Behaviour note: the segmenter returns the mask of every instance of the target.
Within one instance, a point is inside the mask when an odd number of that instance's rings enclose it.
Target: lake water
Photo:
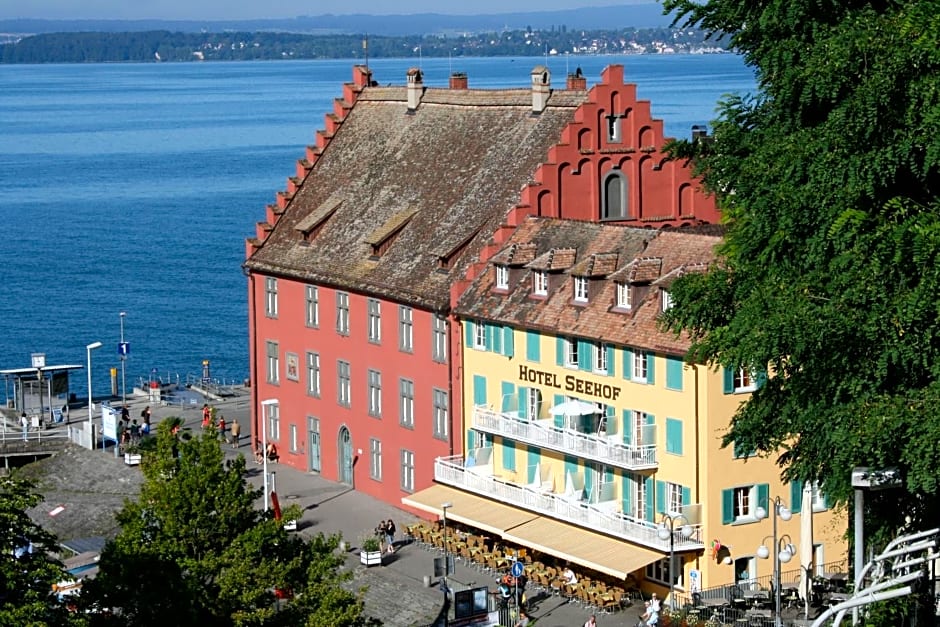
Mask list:
[[[211,360],[213,378],[242,381],[248,374],[247,281],[242,272],[244,242],[286,181],[341,91],[341,83],[351,81],[353,60],[184,64],[0,65],[0,211],[5,233],[0,252],[0,369],[30,366],[30,353],[45,352],[48,364],[85,364],[87,344],[99,340],[105,345],[92,356],[95,392],[109,390],[108,368],[119,367],[120,311],[126,312],[124,332],[131,349],[127,364],[127,385],[154,374],[173,380],[200,373],[203,359]],[[754,90],[753,73],[734,55],[687,55],[679,56],[549,57],[554,84],[563,86],[566,73],[581,66],[589,86],[598,81],[603,66],[624,63],[627,80],[638,84],[638,97],[652,101],[653,115],[664,120],[667,135],[686,137],[692,124],[708,124],[722,94]],[[467,72],[471,87],[527,87],[531,69],[544,58],[420,59],[426,85],[445,86],[451,71]],[[378,83],[404,84],[406,68],[419,64],[419,59],[380,59],[369,62]]]

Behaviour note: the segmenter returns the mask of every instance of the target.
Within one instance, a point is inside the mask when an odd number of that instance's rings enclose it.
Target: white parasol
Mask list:
[[[577,399],[569,399],[550,408],[549,411],[551,415],[577,416],[594,414],[599,412],[595,404]]]

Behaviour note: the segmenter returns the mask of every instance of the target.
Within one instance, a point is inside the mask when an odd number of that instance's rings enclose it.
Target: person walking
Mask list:
[[[211,409],[208,404],[204,404],[202,411],[202,421],[201,425],[203,429],[207,429],[211,423]]]
[[[219,419],[218,424],[219,435],[221,439],[227,442],[226,429],[226,425],[225,421],[224,416],[220,415]]]
[[[236,418],[232,423],[230,428],[231,434],[231,441],[233,449],[239,449],[240,425]]]
[[[394,540],[396,531],[396,527],[393,521],[390,519],[385,522],[385,533],[387,545],[388,545],[387,550],[388,553],[395,553]]]
[[[26,412],[22,412],[20,423],[21,423],[23,438],[25,442],[28,438],[29,419],[28,418]]]
[[[596,618],[597,617],[593,614],[589,616],[589,617],[585,622],[583,627],[597,627]]]

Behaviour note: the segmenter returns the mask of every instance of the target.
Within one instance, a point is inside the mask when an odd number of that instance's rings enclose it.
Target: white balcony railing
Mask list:
[[[509,414],[501,413],[484,406],[474,406],[472,416],[472,428],[483,432],[509,437],[517,441],[570,454],[609,465],[630,470],[644,470],[657,468],[655,444],[631,445],[618,440],[613,436],[605,436],[580,432],[572,429],[556,427],[551,420],[526,421]]]
[[[669,551],[669,539],[661,540],[658,534],[659,528],[656,523],[637,519],[606,507],[602,504],[591,504],[560,494],[542,491],[530,486],[516,484],[497,477],[492,472],[492,463],[467,467],[462,456],[439,458],[435,459],[435,481],[519,507],[592,530],[601,532],[661,551]],[[700,526],[695,525],[691,538],[684,538],[677,529],[674,535],[674,549],[678,551],[703,549]],[[692,523],[698,522],[697,514],[693,519],[691,512],[699,512],[698,504],[688,507]]]

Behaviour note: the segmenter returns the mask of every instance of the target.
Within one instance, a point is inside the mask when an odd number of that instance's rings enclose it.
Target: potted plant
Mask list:
[[[141,464],[142,456],[139,446],[131,445],[124,448],[124,461],[126,465],[132,466]]]
[[[360,542],[360,562],[365,566],[381,565],[383,556],[379,539],[373,535],[369,535],[362,538]]]

